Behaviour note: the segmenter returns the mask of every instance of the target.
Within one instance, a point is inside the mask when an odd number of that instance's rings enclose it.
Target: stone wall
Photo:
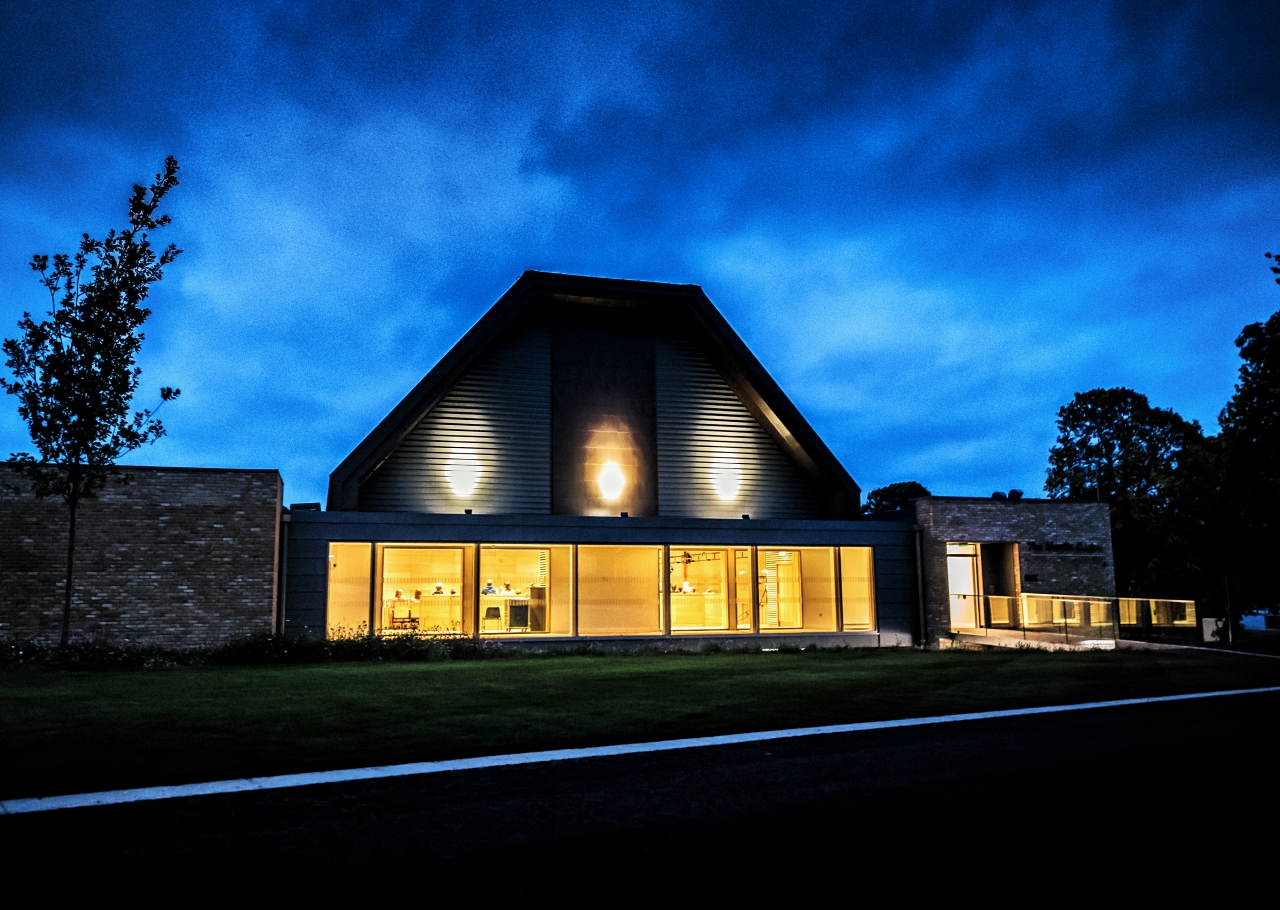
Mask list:
[[[1074,502],[1051,500],[1006,500],[946,497],[913,500],[914,518],[921,532],[927,638],[931,645],[949,634],[951,622],[945,546],[947,542],[1017,543],[1017,593],[1061,594],[1115,598],[1116,592],[1108,506],[1104,503]]]
[[[129,483],[113,480],[92,500],[83,501],[78,508],[71,628],[74,637],[178,647],[213,646],[250,635],[271,633],[275,625],[282,486],[278,471],[137,467],[121,468]],[[9,465],[0,465],[0,639],[58,639],[64,599],[68,509],[60,499],[36,500],[24,478]]]

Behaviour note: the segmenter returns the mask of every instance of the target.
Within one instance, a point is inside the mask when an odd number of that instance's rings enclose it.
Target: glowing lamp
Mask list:
[[[471,448],[458,448],[451,453],[444,470],[445,479],[455,496],[468,497],[473,494],[477,487],[482,473],[482,467],[476,453]]]
[[[597,481],[602,497],[608,501],[615,501],[621,496],[626,484],[626,479],[617,461],[610,460],[605,462],[597,477]]]
[[[740,490],[742,478],[742,472],[734,456],[728,453],[719,453],[714,458],[710,472],[711,483],[719,499],[723,501],[731,501],[737,498]]]

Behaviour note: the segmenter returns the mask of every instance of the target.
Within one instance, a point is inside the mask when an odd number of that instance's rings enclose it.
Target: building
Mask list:
[[[228,604],[245,585],[234,554],[203,576],[156,572],[142,557],[115,567],[131,579],[115,587],[147,596],[115,596],[116,626],[78,626],[107,635],[128,627],[136,637],[209,645],[268,628],[300,636],[439,634],[538,644],[684,644],[935,646],[973,639],[1071,644],[1114,640],[1125,617],[1195,626],[1195,612],[1116,600],[1108,514],[1104,503],[929,498],[891,515],[863,516],[858,486],[698,287],[527,272],[331,474],[328,502],[281,507],[277,486],[273,515],[240,526],[229,492],[220,513],[172,509],[179,469],[131,469],[152,484],[134,485],[130,515],[148,514],[151,531],[102,518],[104,547],[136,546],[123,538],[160,534],[149,558],[166,565],[163,540],[185,553],[242,543],[263,578],[256,608],[224,606],[228,622],[185,622],[176,603]],[[60,566],[28,560],[26,607],[0,609],[0,634],[45,635],[60,598]],[[12,528],[61,504],[33,504],[11,493],[0,495],[0,520]],[[57,552],[57,522],[46,529],[16,549]],[[92,576],[80,575],[76,591],[82,617],[95,597]],[[158,597],[171,617],[156,625]]]

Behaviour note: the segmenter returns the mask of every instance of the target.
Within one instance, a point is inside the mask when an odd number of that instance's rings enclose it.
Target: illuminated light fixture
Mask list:
[[[447,462],[444,471],[446,481],[454,494],[461,497],[468,497],[473,494],[477,487],[482,473],[482,467],[478,457],[473,449],[464,447],[454,449]]]
[[[722,452],[715,456],[710,471],[710,479],[717,496],[723,501],[731,501],[737,498],[740,491],[742,479],[742,472],[735,457],[731,454]]]
[[[626,485],[626,479],[617,461],[609,460],[604,463],[597,477],[597,483],[604,499],[608,501],[616,501],[621,495]]]

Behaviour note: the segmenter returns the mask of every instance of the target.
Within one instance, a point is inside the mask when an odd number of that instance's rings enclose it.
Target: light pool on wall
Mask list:
[[[723,452],[717,454],[713,460],[710,472],[711,483],[719,499],[723,501],[731,501],[737,498],[740,491],[742,480],[742,472],[737,460],[732,454]]]
[[[469,497],[474,493],[478,486],[483,470],[478,456],[474,450],[468,447],[461,447],[453,450],[445,466],[444,473],[447,482],[454,495],[461,497]]]

